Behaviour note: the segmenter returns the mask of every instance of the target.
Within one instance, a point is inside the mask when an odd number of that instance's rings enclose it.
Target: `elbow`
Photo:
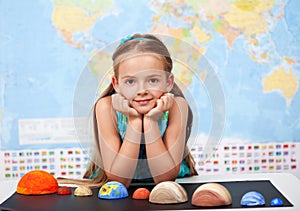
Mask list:
[[[155,184],[157,184],[161,182],[168,181],[174,181],[176,180],[180,169],[180,165],[178,166],[176,166],[167,172],[166,172],[163,174],[153,177]]]
[[[112,174],[108,172],[105,172],[109,181],[116,181],[122,183],[126,188],[130,188],[129,187],[131,183],[131,179],[127,178],[120,177],[116,175]]]

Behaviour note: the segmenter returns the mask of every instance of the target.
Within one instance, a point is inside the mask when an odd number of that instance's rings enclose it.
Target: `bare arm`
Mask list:
[[[178,174],[183,157],[184,150],[185,146],[185,130],[187,123],[188,111],[188,107],[186,102],[183,98],[179,97],[175,97],[173,102],[171,106],[169,103],[170,99],[164,100],[163,104],[157,106],[158,110],[164,111],[169,105],[169,114],[168,127],[166,131],[164,137],[164,141],[161,136],[158,125],[157,118],[153,118],[156,116],[153,111],[151,115],[145,115],[144,120],[145,141],[146,145],[147,156],[149,167],[155,182],[156,183],[163,181],[171,180],[175,180]]]
[[[121,142],[117,127],[117,120],[115,110],[113,109],[112,100],[113,100],[111,96],[102,99],[97,103],[96,108],[96,114],[98,131],[100,144],[100,148],[102,157],[104,170],[107,176],[111,180],[118,181],[122,183],[127,187],[130,185],[137,163],[139,152],[141,136],[142,122],[141,116],[137,115],[134,115],[134,113],[128,113],[128,123],[126,133],[123,142]]]

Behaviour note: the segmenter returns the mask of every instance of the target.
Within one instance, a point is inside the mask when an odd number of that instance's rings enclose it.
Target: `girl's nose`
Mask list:
[[[147,85],[146,87],[145,83],[139,83],[137,94],[140,94],[138,95],[142,94],[147,93]]]

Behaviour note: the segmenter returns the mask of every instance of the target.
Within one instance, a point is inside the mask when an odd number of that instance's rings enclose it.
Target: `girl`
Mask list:
[[[172,60],[166,46],[155,36],[148,34],[136,34],[122,40],[112,57],[113,61],[114,75],[109,86],[95,103],[94,108],[94,127],[96,146],[94,158],[84,176],[95,185],[100,185],[109,180],[118,181],[129,187],[132,182],[152,182],[156,184],[162,181],[174,180],[178,177],[196,175],[192,157],[187,148],[186,143],[190,135],[192,122],[192,113],[180,89],[174,82],[174,77],[172,73]]]

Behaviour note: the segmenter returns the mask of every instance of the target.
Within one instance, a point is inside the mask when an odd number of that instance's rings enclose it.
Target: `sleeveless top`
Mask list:
[[[150,171],[148,166],[146,154],[146,147],[144,143],[144,139],[142,135],[141,145],[140,143],[140,145],[139,158],[134,176],[132,182],[153,182],[153,179]],[[117,116],[117,124],[119,134],[122,142],[125,136],[127,125],[127,117],[123,114],[119,112],[116,112]],[[168,125],[168,112],[164,112],[158,120],[158,124],[160,132],[161,137],[163,137]],[[183,159],[182,161],[177,178],[188,176],[190,176],[190,170],[187,164]]]

